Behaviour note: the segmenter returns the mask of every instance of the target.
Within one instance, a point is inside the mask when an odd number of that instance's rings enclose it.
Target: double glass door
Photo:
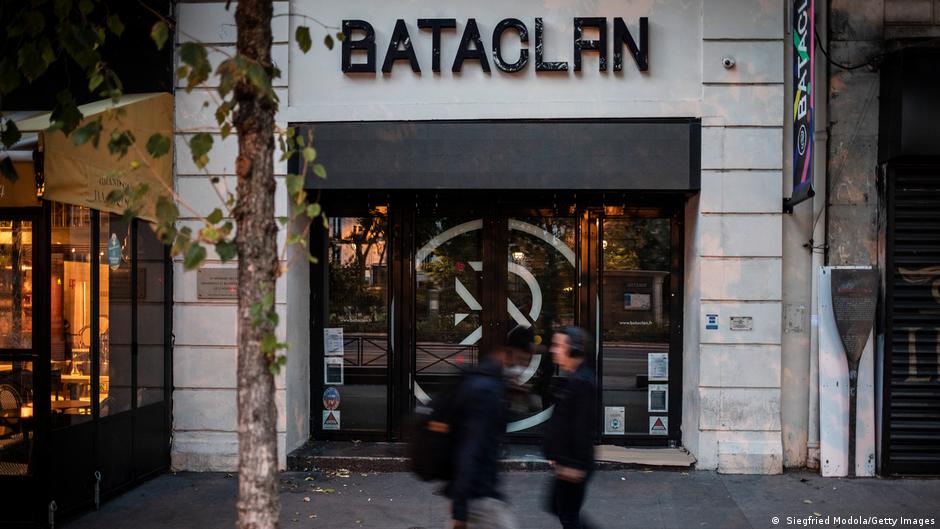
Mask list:
[[[564,326],[581,325],[597,337],[589,362],[598,372],[598,432],[610,435],[676,437],[680,388],[670,386],[669,364],[681,343],[676,325],[677,271],[682,265],[674,249],[680,246],[677,217],[654,207],[645,210],[566,205],[545,208],[450,201],[388,200],[362,209],[333,207],[328,229],[312,241],[327,257],[313,267],[312,301],[314,334],[311,372],[314,401],[322,395],[322,409],[312,409],[315,439],[402,439],[408,436],[409,417],[416,406],[428,405],[465,370],[479,363],[482,355],[501,344],[510,330],[519,325],[533,329],[537,346],[531,358],[512,368],[509,433],[521,438],[538,435],[552,413],[551,384],[557,373],[549,349],[552,333]],[[619,421],[612,430],[604,422],[609,411]],[[654,434],[651,417],[662,417]]]
[[[487,216],[417,216],[415,224],[416,249],[414,256],[415,326],[413,396],[417,404],[427,406],[442,389],[454,383],[461,371],[479,362],[481,355],[500,344],[508,332],[516,326],[531,327],[535,333],[536,349],[529,361],[513,367],[510,401],[510,432],[533,433],[551,415],[551,399],[548,391],[554,370],[548,346],[552,332],[561,326],[574,325],[576,320],[576,246],[577,218],[561,216],[540,217],[503,214]]]

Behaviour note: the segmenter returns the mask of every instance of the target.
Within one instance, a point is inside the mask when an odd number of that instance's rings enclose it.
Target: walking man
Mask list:
[[[557,515],[564,529],[585,529],[589,527],[581,518],[580,512],[584,499],[586,486],[592,470],[594,457],[596,380],[594,372],[584,361],[591,344],[591,335],[580,328],[568,327],[553,335],[551,349],[554,362],[559,366],[562,376],[557,382],[555,388],[555,409],[549,422],[544,443],[544,453],[555,469],[549,497],[551,511]]]
[[[460,416],[456,423],[456,444],[454,478],[445,489],[445,495],[451,499],[451,526],[455,529],[516,529],[515,521],[498,487],[499,442],[507,426],[504,372],[516,359],[531,356],[533,344],[533,331],[518,325],[508,334],[505,345],[497,348],[484,357],[476,369],[470,373],[459,389]]]

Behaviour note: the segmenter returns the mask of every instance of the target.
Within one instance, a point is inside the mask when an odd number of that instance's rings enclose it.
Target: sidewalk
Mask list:
[[[861,516],[923,518],[933,519],[932,525],[940,524],[940,480],[896,479],[862,479],[852,480],[823,478],[811,473],[790,473],[778,476],[736,476],[704,471],[660,471],[628,470],[597,472],[591,482],[586,510],[597,525],[605,529],[634,528],[741,528],[837,526],[834,517],[827,526],[814,516]],[[282,528],[324,528],[437,529],[445,527],[444,500],[435,494],[435,486],[418,480],[408,473],[349,473],[341,471],[324,473],[285,472],[281,476]],[[161,476],[105,504],[100,511],[88,513],[61,525],[69,529],[233,529],[237,479],[234,475],[214,473],[180,473]],[[557,522],[542,511],[543,492],[549,475],[543,472],[505,472],[503,486],[511,501],[521,528],[558,529]],[[841,527],[870,527],[887,525],[841,523]],[[771,523],[774,516],[781,518],[778,526]],[[917,527],[898,523],[897,527]]]

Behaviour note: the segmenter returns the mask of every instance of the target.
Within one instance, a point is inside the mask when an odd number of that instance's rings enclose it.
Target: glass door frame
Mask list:
[[[346,440],[399,441],[408,439],[410,429],[409,414],[414,407],[415,339],[415,252],[421,241],[415,241],[416,218],[439,210],[449,215],[479,215],[483,222],[483,269],[495,271],[485,275],[482,299],[484,331],[479,351],[487,351],[497,344],[501,332],[505,335],[508,256],[508,219],[516,217],[566,217],[576,219],[575,324],[589,330],[595,337],[594,363],[598,376],[597,415],[597,442],[618,444],[665,446],[680,443],[681,436],[684,250],[684,195],[581,191],[529,192],[522,190],[500,192],[411,190],[369,192],[350,190],[322,191],[321,202],[328,217],[362,215],[374,205],[388,205],[389,286],[387,295],[389,359],[387,381],[386,432],[363,432],[323,431],[319,419],[319,405],[323,376],[323,329],[328,313],[328,278],[326,256],[329,243],[327,230],[318,224],[311,229],[311,251],[322,258],[311,266],[310,431],[314,440]],[[669,293],[675,301],[670,304],[669,381],[669,430],[666,436],[629,435],[604,436],[602,389],[603,364],[598,309],[603,306],[599,287],[603,278],[602,219],[616,215],[621,210],[657,210],[671,221],[671,280]],[[514,442],[535,442],[538,437],[521,432],[512,436]]]
[[[0,490],[6,491],[4,509],[13,509],[7,514],[18,513],[23,515],[22,525],[27,526],[32,524],[37,513],[43,512],[46,496],[44,492],[49,483],[50,469],[48,454],[48,425],[50,418],[49,377],[41,374],[48,372],[50,341],[49,315],[50,285],[49,255],[50,245],[50,231],[48,227],[48,216],[42,207],[29,208],[3,208],[0,212],[0,218],[13,220],[30,221],[32,225],[32,281],[33,285],[32,342],[30,349],[1,349],[0,354],[4,359],[19,361],[29,361],[33,363],[33,444],[30,464],[31,474],[24,476],[0,476]],[[0,518],[5,524],[8,518]]]

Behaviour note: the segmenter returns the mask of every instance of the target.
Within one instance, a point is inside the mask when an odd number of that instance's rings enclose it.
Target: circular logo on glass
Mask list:
[[[334,410],[338,409],[341,400],[339,391],[334,387],[331,386],[325,389],[323,393],[323,402],[325,410]]]
[[[543,354],[548,358],[549,352],[534,353],[527,365],[508,370],[517,387],[509,392],[518,394],[514,404],[510,406],[510,421],[506,428],[508,432],[522,431],[539,425],[551,417],[553,405],[549,404],[546,393],[549,385],[545,380],[551,376],[551,361],[543,362]],[[517,279],[517,286],[506,300],[508,316],[512,319],[512,324],[525,326],[540,325],[540,319],[545,311],[543,306],[559,295],[545,296],[540,280],[558,283],[558,277],[534,272],[525,250],[518,249],[510,252],[507,271]],[[515,219],[509,219],[508,226],[515,236],[524,236],[530,250],[542,252],[545,262],[556,263],[556,272],[561,269],[575,270],[576,255],[572,247],[546,227]],[[439,247],[448,241],[466,233],[483,229],[483,220],[477,219],[454,226],[437,235],[416,252],[415,263],[423,263]],[[466,313],[455,314],[455,325],[464,320],[471,311],[482,311],[482,305],[471,290],[456,277],[454,291],[466,308]],[[481,324],[460,341],[460,345],[476,345],[484,335]],[[413,393],[419,402],[425,405],[430,404],[431,398],[416,381]],[[477,273],[483,273],[483,261],[470,261],[466,264]],[[536,336],[536,343],[542,342],[541,336]],[[459,263],[459,270],[463,271],[463,263]]]

